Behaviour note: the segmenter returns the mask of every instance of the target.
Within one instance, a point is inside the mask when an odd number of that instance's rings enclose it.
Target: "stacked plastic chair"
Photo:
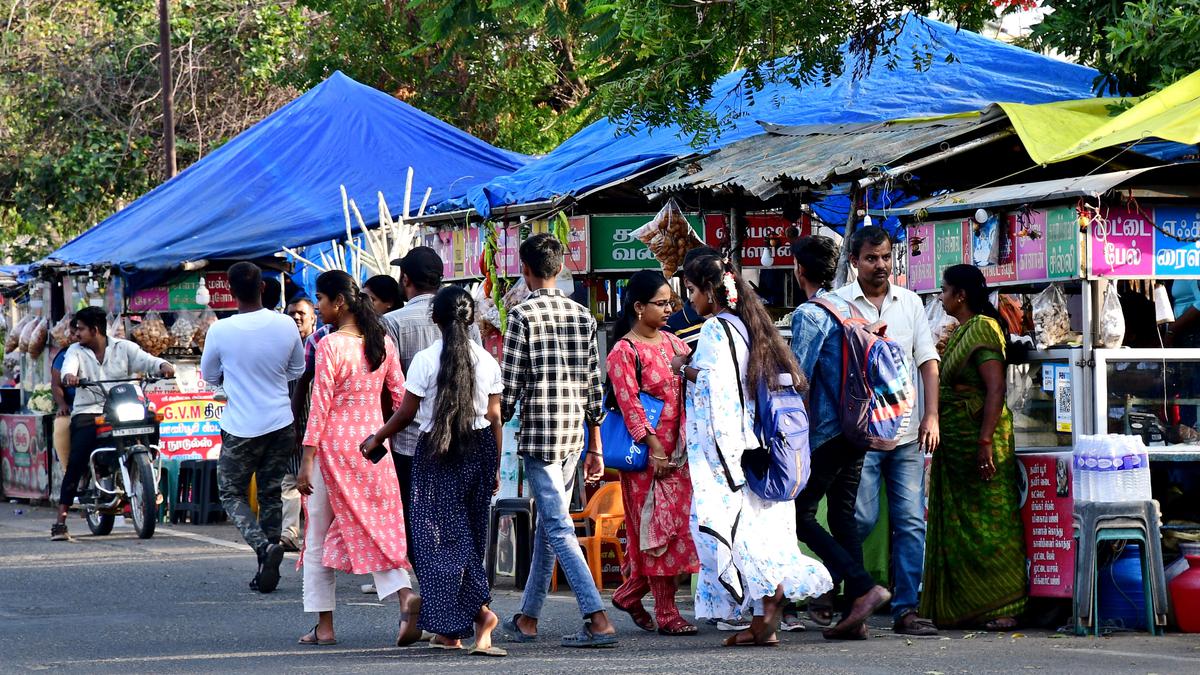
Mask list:
[[[1073,516],[1074,533],[1077,541],[1076,554],[1074,605],[1075,631],[1077,635],[1086,635],[1090,631],[1094,636],[1099,634],[1097,579],[1097,547],[1101,542],[1121,540],[1140,543],[1142,577],[1145,597],[1146,625],[1151,634],[1161,635],[1163,627],[1167,624],[1168,600],[1161,547],[1160,514],[1157,502],[1148,500],[1131,502],[1104,502],[1076,501]]]

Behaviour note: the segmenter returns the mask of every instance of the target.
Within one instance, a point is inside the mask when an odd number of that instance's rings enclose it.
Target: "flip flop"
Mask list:
[[[1001,617],[987,622],[980,627],[984,630],[991,632],[1003,632],[1015,629],[1018,625],[1017,619],[1010,617]]]
[[[612,604],[614,608],[629,615],[637,627],[648,632],[655,632],[655,623],[652,617],[646,609],[642,606],[623,606],[614,597]]]
[[[780,640],[776,637],[766,641],[760,642],[748,628],[730,636],[723,641],[723,646],[730,647],[774,647],[779,646]]]
[[[578,631],[573,634],[563,636],[561,643],[563,647],[586,648],[616,647],[618,641],[618,637],[616,633],[608,634],[597,634],[590,631],[587,624]]]
[[[523,632],[517,625],[517,619],[522,616],[519,612],[503,622],[503,627],[510,633],[509,640],[516,643],[528,643],[536,641],[539,637],[535,634],[531,635]]]
[[[470,647],[467,653],[474,656],[505,657],[509,654],[507,651],[494,645],[486,648],[481,648],[474,646]]]
[[[660,626],[657,631],[660,635],[669,636],[690,636],[698,634],[698,629],[695,625],[689,624],[686,620],[681,617],[677,617],[666,624]]]
[[[401,647],[412,645],[420,640],[423,634],[422,630],[418,626],[419,615],[422,604],[422,600],[420,596],[416,596],[409,601],[413,607],[401,612],[399,623],[399,629],[403,632],[397,637],[396,646]],[[407,622],[407,629],[404,627]]]
[[[822,635],[826,640],[835,641],[854,641],[867,640],[869,633],[868,629],[865,623],[860,623],[855,626],[846,628],[830,628],[822,631]]]
[[[303,636],[298,640],[298,644],[313,646],[330,646],[338,644],[337,639],[327,639],[323,640],[317,637],[317,630],[318,626],[315,625],[311,631]],[[313,636],[311,640],[307,639],[310,635]]]
[[[447,645],[436,642],[437,636],[431,638],[428,644],[431,649],[436,649],[450,651],[458,651],[463,649],[461,643],[457,645]]]

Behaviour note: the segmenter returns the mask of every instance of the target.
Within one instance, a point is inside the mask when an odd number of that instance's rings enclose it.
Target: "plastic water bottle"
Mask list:
[[[1098,445],[1095,462],[1095,470],[1094,501],[1103,502],[1109,502],[1116,501],[1117,488],[1115,484],[1116,472],[1114,461],[1119,459],[1110,437],[1102,437]]]
[[[1089,444],[1089,436],[1080,435],[1078,439],[1073,452],[1072,480],[1073,484],[1073,493],[1075,501],[1090,501],[1090,487],[1087,481],[1089,474],[1086,470],[1084,458]]]

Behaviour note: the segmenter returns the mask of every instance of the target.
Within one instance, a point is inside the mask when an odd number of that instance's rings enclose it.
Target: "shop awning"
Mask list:
[[[1147,167],[1123,171],[1045,181],[978,188],[949,193],[920,200],[895,208],[869,210],[872,216],[907,216],[969,211],[980,208],[994,208],[1058,200],[1066,200],[1103,194],[1149,172],[1164,172],[1180,168],[1187,168],[1187,165],[1170,165],[1161,167]],[[1182,186],[1174,193],[1159,190],[1156,195],[1166,197],[1183,197],[1194,196],[1194,190]]]
[[[934,116],[980,110],[998,100],[1038,103],[1092,96],[1096,70],[1053,59],[932,20],[911,18],[893,50],[897,54],[919,53],[931,39],[935,44],[928,69],[918,71],[904,64],[891,69],[881,61],[859,78],[854,77],[852,67],[828,82],[798,88],[785,84],[770,85],[755,95],[756,105],[747,104],[740,89],[741,71],[729,74],[716,82],[707,109],[719,118],[733,118],[718,140],[695,148],[676,126],[643,128],[620,136],[616,123],[607,119],[594,122],[545,156],[516,171],[469,189],[467,198],[439,205],[439,211],[472,207],[484,218],[506,206],[567,196],[577,196],[693,153],[706,152],[763,132],[756,120],[767,119],[782,125],[859,123]]]
[[[769,199],[784,190],[788,184],[799,184],[817,187],[844,180],[843,175],[869,173],[872,169],[889,167],[903,159],[952,141],[965,142],[970,137],[993,140],[1011,134],[1003,115],[982,116],[973,114],[924,120],[856,124],[783,126],[764,124],[765,133],[732,143],[706,156],[682,159],[675,170],[646,187],[645,192],[673,192],[689,190],[739,190],[760,199]]]
[[[343,185],[368,218],[375,213],[380,190],[387,197],[392,214],[402,212],[407,170],[414,168],[412,207],[415,212],[427,188],[433,188],[430,205],[465,193],[468,188],[520,168],[529,158],[492,146],[397,99],[337,73],[125,208],[52,253],[47,260],[78,265],[112,264],[147,270],[172,269],[184,262],[206,259],[250,259],[271,256],[284,246],[297,247],[344,236],[345,230],[339,186]]]
[[[1188,145],[1200,143],[1200,70],[1143,100],[1115,98],[1086,99],[1033,105],[1003,103],[999,105],[1007,113],[1031,157],[1039,164],[1059,162],[1085,155],[1100,149],[1157,139]]]

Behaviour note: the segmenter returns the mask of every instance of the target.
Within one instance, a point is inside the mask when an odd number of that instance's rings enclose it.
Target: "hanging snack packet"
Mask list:
[[[652,220],[632,232],[631,236],[643,242],[661,265],[664,276],[670,278],[675,274],[688,251],[703,244],[685,217],[682,211],[674,200],[669,200]]]

